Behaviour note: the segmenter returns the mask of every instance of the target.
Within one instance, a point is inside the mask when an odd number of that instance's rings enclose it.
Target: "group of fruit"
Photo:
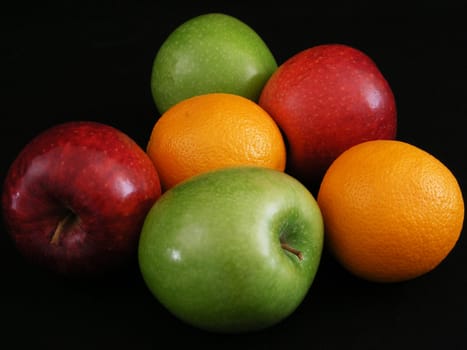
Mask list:
[[[344,268],[356,276],[377,282],[399,282],[418,277],[434,269],[453,249],[462,230],[464,215],[463,197],[455,176],[436,158],[417,147],[396,139],[396,107],[391,88],[373,61],[360,50],[341,44],[321,45],[305,49],[278,66],[272,53],[254,30],[236,18],[220,13],[211,13],[192,18],[176,28],[161,45],[154,60],[151,83],[154,100],[159,114],[144,150],[127,135],[114,127],[91,121],[68,122],[51,128],[36,137],[22,150],[9,169],[3,189],[3,217],[9,233],[19,251],[32,262],[66,276],[86,276],[109,271],[137,256],[141,274],[151,293],[177,318],[202,329],[220,332],[246,332],[270,327],[289,316],[305,298],[317,273],[323,247],[327,247]]]

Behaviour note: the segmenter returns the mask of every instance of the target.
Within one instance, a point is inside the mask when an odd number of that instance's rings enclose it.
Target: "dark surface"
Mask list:
[[[462,188],[466,186],[466,147],[464,122],[467,111],[467,31],[465,6],[446,2],[421,2],[409,5],[369,5],[377,2],[316,5],[311,2],[305,7],[289,1],[273,5],[233,4],[221,6],[219,1],[209,4],[194,1],[186,5],[176,2],[170,8],[155,1],[118,3],[98,2],[86,5],[81,2],[64,1],[57,5],[34,5],[17,3],[14,8],[2,8],[1,16],[2,152],[0,173],[2,182],[8,167],[22,147],[37,133],[58,122],[80,119],[96,120],[118,127],[144,147],[157,115],[150,93],[149,78],[154,55],[164,39],[180,23],[198,14],[217,11],[234,15],[254,28],[264,39],[280,63],[300,50],[322,43],[339,42],[355,46],[373,58],[393,88],[398,108],[398,139],[410,142],[430,152],[447,165],[456,176]],[[181,344],[211,348],[241,348],[380,349],[467,349],[467,251],[465,231],[452,252],[438,268],[423,277],[407,282],[387,285],[365,282],[350,275],[325,253],[320,269],[309,294],[295,313],[279,325],[258,333],[232,336],[209,334],[183,324],[169,314],[148,292],[135,265],[120,273],[98,281],[68,281],[37,270],[23,261],[10,242],[3,226],[0,235],[0,313],[1,317],[0,342],[14,344],[14,348],[81,349],[154,349],[163,346],[176,347]]]

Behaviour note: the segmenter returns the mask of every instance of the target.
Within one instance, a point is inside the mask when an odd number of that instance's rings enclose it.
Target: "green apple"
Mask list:
[[[188,179],[164,193],[148,213],[141,232],[138,250],[138,258],[141,274],[152,295],[176,317],[197,328],[220,333],[242,333],[261,330],[279,323],[294,312],[308,293],[319,267],[323,246],[323,222],[320,210],[312,194],[297,180],[284,172],[260,167],[241,166],[211,171]]]
[[[264,85],[267,80],[277,68],[277,63],[272,53],[262,38],[252,28],[242,21],[232,16],[221,13],[207,13],[190,19],[175,28],[160,46],[153,63],[151,82],[152,94],[157,108],[160,113],[166,111],[169,107],[186,98],[205,93],[216,92],[234,93],[251,99],[256,102]]]

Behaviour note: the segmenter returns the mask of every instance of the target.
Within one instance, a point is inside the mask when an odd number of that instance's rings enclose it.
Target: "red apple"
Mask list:
[[[372,59],[360,50],[343,44],[327,44],[308,48],[294,55],[279,66],[266,83],[260,96],[259,103],[275,120],[283,132],[288,145],[288,161],[286,171],[297,178],[310,188],[316,189],[326,170],[334,159],[349,147],[361,142],[374,139],[393,139],[396,135],[396,107],[394,95],[388,83]]]
[[[36,265],[60,274],[70,276],[86,276],[100,274],[121,267],[136,255],[139,236],[145,216],[161,193],[158,173],[145,152],[126,134],[111,126],[91,121],[76,121],[54,126],[38,135],[25,146],[10,166],[4,184],[2,198],[4,220],[8,231],[19,252]]]

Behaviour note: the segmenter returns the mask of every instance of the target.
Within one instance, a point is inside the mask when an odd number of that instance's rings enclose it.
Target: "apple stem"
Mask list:
[[[285,242],[281,240],[281,247],[286,250],[292,253],[297,256],[299,260],[303,260],[303,257],[302,252],[292,247]]]
[[[51,244],[57,245],[59,242],[59,238],[65,227],[72,223],[76,218],[75,214],[73,212],[69,212],[64,218],[59,221],[50,241]]]

